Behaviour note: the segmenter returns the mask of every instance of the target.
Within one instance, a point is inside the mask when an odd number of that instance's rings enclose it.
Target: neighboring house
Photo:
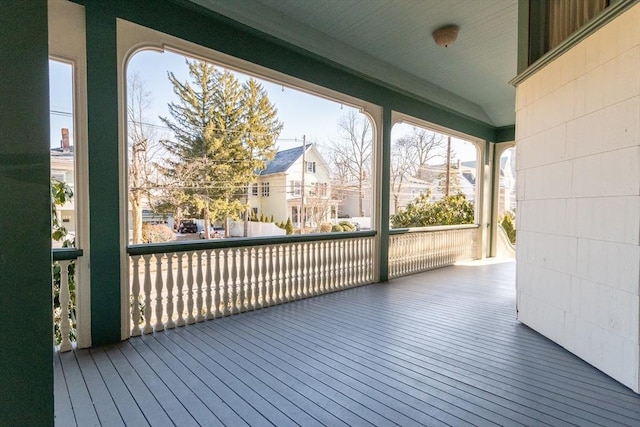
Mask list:
[[[336,216],[338,200],[332,199],[329,167],[313,144],[307,144],[304,154],[302,146],[286,150],[278,151],[273,159],[267,163],[266,167],[259,175],[257,181],[250,186],[248,200],[249,206],[253,213],[258,216],[264,215],[269,218],[273,217],[276,222],[285,221],[290,217],[294,227],[300,227],[303,218],[302,211],[304,205],[304,221],[306,227],[317,227],[321,222],[325,222]]]
[[[67,184],[75,194],[74,153],[74,147],[70,146],[65,148],[53,148],[50,150],[51,168],[51,177]],[[75,234],[76,229],[75,210],[75,206],[74,197],[63,205],[57,207],[56,211],[62,225],[66,228],[69,233]]]
[[[508,211],[515,212],[517,203],[516,196],[515,152],[515,150],[508,150],[501,156],[500,160],[498,200],[498,218],[500,218]],[[468,181],[475,183],[476,175],[476,161],[464,161],[459,163],[459,169],[461,174],[466,177]]]

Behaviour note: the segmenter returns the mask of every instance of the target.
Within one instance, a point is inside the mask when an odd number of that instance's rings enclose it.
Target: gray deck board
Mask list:
[[[55,355],[56,425],[148,425],[363,426],[564,425],[640,426],[640,397],[573,355],[515,320],[514,263],[451,267],[397,279],[385,284],[371,285],[136,338],[114,346]]]
[[[54,354],[54,391],[55,395],[60,397],[55,399],[54,405],[55,421],[57,425],[73,427],[77,425],[71,402],[67,385],[62,367],[59,353]]]
[[[100,374],[89,352],[76,352],[76,360],[81,371],[100,424],[104,426],[123,426],[124,423]]]
[[[60,354],[61,367],[64,373],[64,377],[67,384],[68,395],[70,400],[70,404],[73,409],[75,421],[78,426],[90,426],[99,425],[100,423],[84,379],[83,374],[77,362],[75,351],[70,353]]]
[[[126,426],[134,425],[139,426],[149,425],[143,413],[137,404],[133,403],[133,398],[126,385],[108,356],[105,348],[99,348],[90,350],[90,353],[96,366],[108,387],[110,395],[115,405],[118,409],[118,413]],[[116,418],[118,414],[112,414]]]

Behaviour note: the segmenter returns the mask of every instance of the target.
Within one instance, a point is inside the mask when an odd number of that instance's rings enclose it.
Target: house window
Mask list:
[[[311,162],[307,161],[306,164],[306,169],[308,173],[315,173],[316,171],[316,162]]]
[[[548,0],[544,1],[529,2],[529,20],[530,24],[529,45],[529,64],[533,63],[545,53],[560,44],[572,34],[594,18],[604,12],[611,2],[607,0]]]
[[[291,213],[292,221],[294,223],[298,223],[299,221],[299,207],[293,205]]]
[[[269,182],[266,182],[262,183],[262,196],[265,197],[269,197]]]
[[[323,183],[319,184],[319,195],[323,197],[327,196],[327,190],[328,186],[327,183]]]
[[[255,183],[253,184],[252,185],[252,195],[254,196],[258,196],[258,185],[259,184]]]
[[[297,196],[301,195],[301,182],[299,181],[295,181],[295,180],[290,182],[291,194]]]

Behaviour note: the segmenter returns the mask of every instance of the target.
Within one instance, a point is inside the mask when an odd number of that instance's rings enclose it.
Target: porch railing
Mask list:
[[[72,350],[72,343],[76,341],[76,324],[75,279],[75,262],[83,253],[82,249],[70,248],[54,248],[52,251],[52,261],[53,281],[52,285],[53,293],[53,301],[54,345],[58,346],[59,351],[63,352]]]
[[[403,276],[453,264],[460,261],[470,260],[478,258],[479,225],[458,225],[456,226],[443,226],[408,229],[397,229],[391,230],[389,244],[389,277],[391,278]]]
[[[370,283],[373,281],[373,244],[375,231],[353,233],[319,234],[282,238],[235,239],[184,243],[168,243],[149,245],[133,245],[129,247],[131,293],[130,297],[131,335],[135,336],[274,305]]]

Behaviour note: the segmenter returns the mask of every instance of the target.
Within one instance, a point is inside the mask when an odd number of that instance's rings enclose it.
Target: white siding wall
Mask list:
[[[640,198],[640,5],[636,5],[524,82],[517,88],[516,117],[518,208],[517,288],[519,319],[634,390],[639,392],[639,362]]]

